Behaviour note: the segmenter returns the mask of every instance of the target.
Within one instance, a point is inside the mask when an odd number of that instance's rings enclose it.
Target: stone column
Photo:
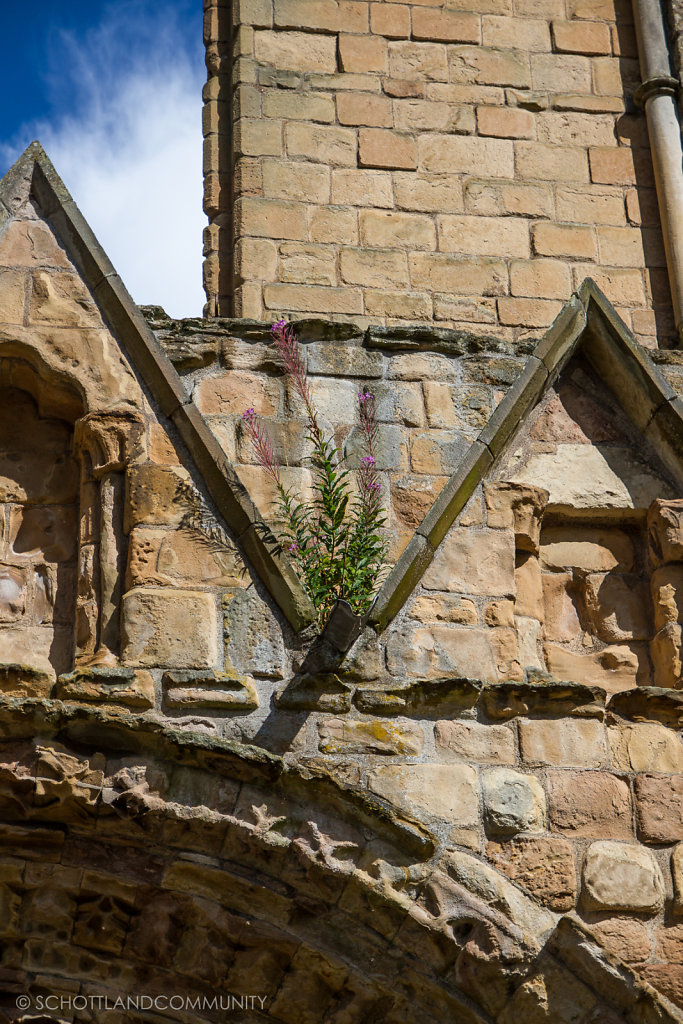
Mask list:
[[[658,500],[653,503],[648,512],[648,528],[649,554],[653,570],[651,577],[651,587],[654,621],[654,635],[650,648],[656,686],[679,689],[683,684],[683,499],[669,501]]]
[[[127,412],[92,413],[76,422],[74,444],[81,466],[81,499],[79,545],[79,580],[77,600],[76,665],[113,665],[118,663],[120,640],[120,615],[123,575],[125,571],[127,548],[123,525],[125,470],[139,442],[144,429],[143,421],[135,414]]]

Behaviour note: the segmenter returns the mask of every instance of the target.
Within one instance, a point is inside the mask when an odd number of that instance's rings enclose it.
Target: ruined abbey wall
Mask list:
[[[173,321],[157,306],[138,310],[40,147],[34,144],[0,184],[0,972],[0,1016],[21,1021],[13,996],[143,993],[201,998],[252,993],[244,1020],[277,1024],[673,1024],[683,1016],[683,359],[671,346],[671,319],[643,119],[630,105],[638,75],[629,5],[599,0],[499,0],[435,3],[237,0],[232,6],[205,3],[209,80],[205,91],[208,318]],[[253,408],[274,441],[285,485],[301,497],[313,493],[305,419],[272,343],[271,321],[284,312],[295,326],[321,423],[353,472],[359,467],[358,392],[374,394],[379,425],[375,447],[389,542],[373,605],[360,620],[338,605],[322,629],[290,561],[267,540],[274,492],[243,427],[244,409]],[[107,1024],[168,1021],[168,1013],[111,1010]],[[223,1019],[215,1010],[178,1014],[196,1024]],[[57,1017],[81,1020],[73,1002]]]
[[[315,314],[367,324],[427,322],[485,332],[509,340],[549,325],[566,299],[586,276],[593,276],[639,339],[651,347],[674,335],[646,125],[631,99],[640,78],[630,2],[623,0],[504,0],[410,3],[321,0],[211,0],[205,4],[209,77],[205,92],[206,256],[207,313],[261,318]]]

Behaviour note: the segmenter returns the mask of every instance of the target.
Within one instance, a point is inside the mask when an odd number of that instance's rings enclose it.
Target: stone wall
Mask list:
[[[31,425],[30,444],[5,423],[0,482],[5,503],[0,620],[0,923],[2,976],[10,995],[123,992],[211,994],[246,984],[268,1002],[262,1016],[282,1024],[378,1023],[565,1024],[666,1024],[683,1019],[681,940],[683,833],[682,646],[679,588],[683,551],[681,358],[658,349],[650,360],[591,284],[584,287],[538,346],[459,331],[303,321],[297,325],[322,423],[355,464],[356,391],[375,392],[381,425],[376,449],[389,516],[390,565],[410,565],[392,614],[364,629],[347,653],[313,625],[282,560],[269,557],[246,484],[266,520],[272,514],[269,491],[239,424],[246,404],[257,409],[289,462],[287,482],[303,493],[310,484],[301,417],[278,363],[267,322],[228,320],[173,321],[151,308],[144,322],[44,156],[33,147],[0,186],[0,385],[8,413]],[[455,514],[424,520],[434,500],[449,501],[471,444],[480,454]],[[59,616],[35,600],[43,566]],[[112,1013],[111,1024],[143,1018]],[[7,1019],[21,1017],[11,998]]]
[[[674,334],[645,120],[630,101],[640,77],[629,0],[503,0],[409,3],[320,0],[206,0],[207,83],[205,94],[206,209],[211,222],[206,234],[207,313],[262,318],[311,314],[363,323],[391,324],[421,321],[484,330],[509,341],[548,324],[583,278],[592,275],[644,344],[667,344]]]

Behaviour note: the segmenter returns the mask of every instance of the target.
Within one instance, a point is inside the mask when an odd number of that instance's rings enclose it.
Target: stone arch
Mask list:
[[[35,1013],[54,1010],[37,999],[49,993],[66,998],[57,1018],[72,1021],[80,1003],[69,1009],[69,997],[176,997],[188,1000],[182,1019],[193,1022],[219,1020],[225,1008],[196,1000],[259,997],[259,1002],[235,1004],[240,1020],[322,1024],[431,1024],[447,1020],[462,1024],[511,1024],[536,1007],[552,1021],[643,1020],[655,1006],[659,1021],[675,1021],[659,998],[621,965],[608,961],[583,928],[542,910],[479,859],[457,848],[436,849],[435,839],[418,826],[330,778],[318,763],[294,768],[263,751],[211,737],[183,736],[148,720],[52,701],[0,702],[0,748],[0,811],[4,853],[0,877],[0,931],[5,955],[1,1003],[8,1020],[17,1020],[16,995],[30,995]],[[166,1021],[166,1006],[146,1005],[140,1012],[130,1005],[107,1020]],[[581,1016],[566,1016],[567,998],[581,1007]]]

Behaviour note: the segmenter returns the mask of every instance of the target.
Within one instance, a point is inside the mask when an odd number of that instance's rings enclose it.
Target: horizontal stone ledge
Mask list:
[[[604,718],[606,691],[601,688],[577,683],[550,680],[515,682],[504,682],[486,685],[482,691],[480,705],[490,719],[505,720],[519,716],[560,717],[564,716]]]
[[[149,672],[120,666],[94,666],[77,669],[70,673],[60,675],[53,691],[53,696],[62,700],[100,704],[119,704],[139,710],[147,710],[154,707],[155,699],[154,681]]]
[[[365,333],[364,344],[366,348],[383,350],[390,353],[401,352],[433,351],[449,356],[460,356],[479,353],[490,354],[527,355],[533,353],[534,341],[530,340],[514,343],[483,333],[423,325],[412,327],[386,327],[374,326],[368,327]]]
[[[275,694],[274,702],[277,708],[290,711],[318,711],[338,714],[350,711],[353,688],[333,673],[304,673],[295,676]]]
[[[165,672],[161,680],[164,688],[163,700],[166,707],[176,710],[192,710],[196,708],[211,709],[226,711],[251,711],[259,707],[259,699],[253,680],[249,677],[239,678],[225,673],[181,670]]]
[[[479,697],[482,686],[481,682],[464,678],[417,681],[380,688],[359,688],[354,695],[354,705],[362,712],[370,714],[390,714],[411,715],[424,718],[445,717],[459,714],[474,707]]]
[[[55,679],[50,674],[43,670],[33,666],[17,663],[0,664],[0,694],[6,697],[49,697]]]
[[[659,687],[644,686],[613,694],[607,706],[608,712],[630,721],[648,721],[655,722],[677,729],[683,727],[683,691],[671,690]]]

